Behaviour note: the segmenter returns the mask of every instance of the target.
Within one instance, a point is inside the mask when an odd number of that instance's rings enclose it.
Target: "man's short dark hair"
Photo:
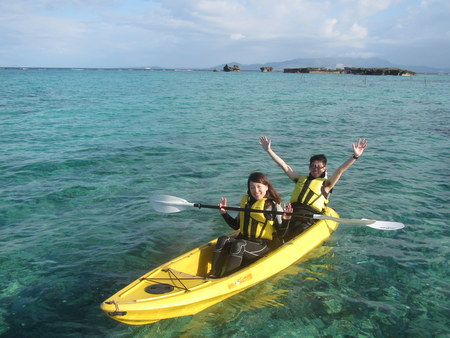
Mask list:
[[[318,161],[323,162],[326,167],[327,161],[327,159],[325,155],[323,154],[316,154],[318,155],[313,155],[310,159],[310,164],[314,162],[314,161]]]

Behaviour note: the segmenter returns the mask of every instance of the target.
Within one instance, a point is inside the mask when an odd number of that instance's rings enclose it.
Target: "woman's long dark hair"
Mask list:
[[[267,176],[260,172],[254,172],[249,175],[247,185],[248,190],[247,193],[250,196],[252,196],[250,190],[250,182],[259,183],[261,183],[267,186],[268,186],[268,190],[266,194],[265,198],[269,198],[273,200],[278,204],[281,204],[281,196],[272,185],[267,177]]]

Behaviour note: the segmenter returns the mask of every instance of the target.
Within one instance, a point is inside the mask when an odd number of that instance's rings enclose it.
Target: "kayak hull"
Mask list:
[[[211,269],[211,259],[217,238],[170,261],[145,274],[103,302],[100,308],[112,319],[131,325],[149,324],[165,319],[195,314],[268,278],[288,267],[325,241],[338,228],[338,222],[330,220],[320,220],[307,230],[295,238],[261,258],[236,272],[227,276],[212,279],[207,277]],[[338,218],[339,216],[333,209],[328,208],[325,214]]]

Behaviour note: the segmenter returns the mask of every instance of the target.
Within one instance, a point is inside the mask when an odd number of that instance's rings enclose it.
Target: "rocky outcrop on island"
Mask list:
[[[237,65],[231,66],[231,67],[227,64],[223,67],[223,71],[226,72],[240,72],[241,70],[239,66]]]
[[[409,76],[416,75],[416,73],[411,71],[397,68],[377,68],[345,67],[342,69],[334,69],[311,67],[306,67],[304,68],[285,68],[283,73],[292,73],[315,74],[342,74],[365,75],[380,75],[403,76]]]
[[[326,68],[310,67],[306,67],[302,68],[286,68],[284,69],[284,73],[301,73],[305,74],[316,73],[327,73],[331,72],[331,70]]]
[[[345,74],[368,75],[380,75],[403,76],[407,76],[416,75],[416,73],[408,70],[398,69],[400,68],[362,68],[346,67],[344,68]]]
[[[260,68],[261,72],[271,72],[273,71],[273,67],[262,67]]]

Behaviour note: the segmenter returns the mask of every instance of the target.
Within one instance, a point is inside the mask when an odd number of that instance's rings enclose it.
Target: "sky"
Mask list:
[[[0,0],[0,67],[130,67],[207,68],[226,63],[259,64],[303,58],[346,57],[378,57],[399,65],[427,66],[450,69],[450,0],[217,0]]]

